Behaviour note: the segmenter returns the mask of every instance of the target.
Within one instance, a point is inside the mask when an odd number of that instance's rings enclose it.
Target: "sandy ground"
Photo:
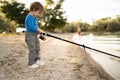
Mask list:
[[[31,69],[27,67],[28,49],[24,41],[24,35],[6,35],[4,36],[0,36],[0,80],[115,80],[105,72],[102,67],[93,60],[83,49],[78,46],[55,39],[49,37],[48,36],[46,41],[41,41],[41,57],[45,64],[44,66],[40,66],[39,68],[35,69]],[[55,34],[55,36],[58,36],[65,39],[69,39],[69,41],[72,37],[72,34]]]

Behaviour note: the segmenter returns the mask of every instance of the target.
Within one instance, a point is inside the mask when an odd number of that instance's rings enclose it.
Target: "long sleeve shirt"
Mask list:
[[[37,18],[33,16],[33,15],[29,13],[26,17],[25,22],[26,32],[31,32],[35,34],[39,33],[38,32],[38,25]]]

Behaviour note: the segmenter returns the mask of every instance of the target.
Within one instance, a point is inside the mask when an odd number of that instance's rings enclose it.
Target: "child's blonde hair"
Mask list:
[[[37,11],[38,10],[43,11],[43,7],[41,3],[39,2],[33,2],[30,6],[30,11],[34,11],[33,10]]]

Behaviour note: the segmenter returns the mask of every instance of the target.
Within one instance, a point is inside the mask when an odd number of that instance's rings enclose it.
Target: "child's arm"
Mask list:
[[[38,32],[40,35],[41,31],[40,28],[38,28]]]

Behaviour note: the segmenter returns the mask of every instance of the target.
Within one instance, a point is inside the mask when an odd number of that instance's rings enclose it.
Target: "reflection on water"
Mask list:
[[[73,40],[78,43],[80,44],[84,44],[86,46],[96,49],[109,53],[115,55],[120,56],[120,36],[114,35],[98,35],[100,36],[96,35],[91,34],[87,35],[83,35],[78,38],[78,36],[76,35],[74,35]],[[103,67],[106,71],[107,72],[114,78],[117,80],[120,80],[120,59],[113,57],[112,57],[108,55],[103,54],[98,52],[86,49],[90,54],[93,58],[94,59]]]

